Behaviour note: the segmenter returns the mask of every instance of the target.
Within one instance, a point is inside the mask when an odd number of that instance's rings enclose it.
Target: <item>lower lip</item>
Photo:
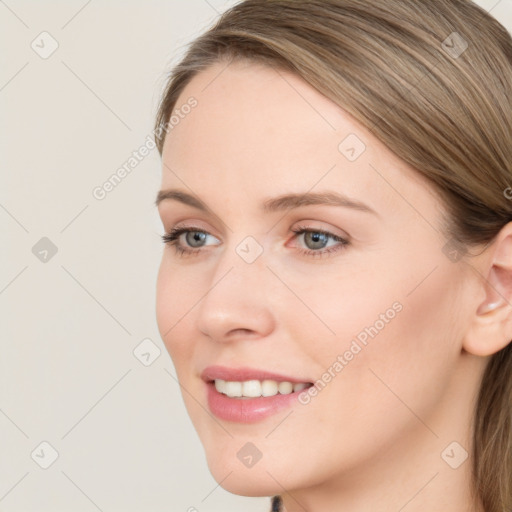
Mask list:
[[[259,421],[268,417],[296,403],[301,392],[308,392],[306,389],[288,394],[279,394],[268,397],[246,398],[232,398],[217,391],[213,382],[206,383],[207,389],[207,398],[210,411],[217,417],[224,420],[241,423],[251,423]]]

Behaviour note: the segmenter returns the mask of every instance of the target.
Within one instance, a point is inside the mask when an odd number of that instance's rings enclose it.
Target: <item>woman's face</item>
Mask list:
[[[186,408],[204,446],[210,471],[225,489],[238,494],[263,496],[321,483],[336,475],[362,479],[370,467],[390,472],[433,461],[448,468],[438,455],[452,441],[467,442],[454,437],[463,409],[449,392],[460,386],[461,345],[468,314],[468,269],[449,255],[441,229],[443,207],[430,185],[341,109],[294,75],[251,63],[220,63],[197,75],[182,93],[175,108],[179,110],[164,144],[162,188],[193,196],[204,208],[176,196],[163,195],[158,208],[165,230],[188,228],[172,243],[165,246],[157,283],[157,319],[160,332],[175,366]],[[234,381],[263,381],[264,398],[243,398],[219,393],[210,381],[215,378]],[[223,391],[235,396],[240,390],[261,395],[261,384],[229,384]],[[290,386],[274,383],[284,381],[320,385],[288,395]],[[203,371],[212,365],[232,369],[232,373]]]

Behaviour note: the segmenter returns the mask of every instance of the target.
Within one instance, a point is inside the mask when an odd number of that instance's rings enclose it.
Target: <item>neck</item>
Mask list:
[[[384,458],[377,464],[373,465],[373,472],[344,475],[327,483],[310,488],[283,492],[281,508],[271,509],[282,512],[315,512],[336,511],[361,512],[370,510],[420,512],[430,512],[434,509],[438,512],[484,512],[482,508],[474,503],[471,493],[471,465],[469,457],[457,470],[450,468],[440,455],[450,443],[445,440],[437,440],[429,445],[429,452],[423,452],[422,456],[413,458],[410,453],[402,453],[401,462],[392,473]],[[454,458],[458,456],[455,449]],[[401,463],[403,469],[398,469]]]

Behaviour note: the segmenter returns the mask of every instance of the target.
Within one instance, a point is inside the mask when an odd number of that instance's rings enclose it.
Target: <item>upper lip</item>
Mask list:
[[[301,383],[303,382],[308,383],[308,380],[284,375],[264,370],[254,368],[246,367],[230,368],[225,366],[216,365],[207,367],[201,372],[201,377],[205,382],[209,382],[218,379],[229,381],[267,380],[273,380],[279,382]]]

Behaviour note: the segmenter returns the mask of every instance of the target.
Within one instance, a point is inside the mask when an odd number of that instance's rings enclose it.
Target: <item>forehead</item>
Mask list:
[[[176,103],[175,112],[192,97],[197,101],[197,106],[181,117],[179,123],[170,130],[166,138],[162,156],[164,165],[175,172],[163,172],[163,187],[180,186],[181,178],[199,195],[209,196],[213,182],[218,190],[238,190],[252,195],[269,196],[269,189],[276,193],[301,192],[312,189],[336,189],[353,197],[364,195],[368,202],[397,200],[400,194],[409,195],[420,201],[418,188],[431,194],[426,181],[341,108],[294,74],[247,61],[229,63],[220,62],[200,73],[187,85]],[[354,161],[352,147],[360,156]]]
[[[327,144],[326,136],[335,142],[342,117],[335,118],[335,105],[299,78],[291,74],[264,66],[242,61],[229,64],[217,64],[196,76],[184,90],[177,102],[177,109],[192,96],[197,99],[198,105],[167,137],[164,149],[177,156],[190,151],[190,144],[199,143],[202,155],[211,154],[217,158],[223,155],[216,152],[216,148],[230,147],[231,159],[238,155],[244,158],[252,154],[262,160],[263,152],[274,160],[288,159],[291,154],[301,157],[315,152],[317,139],[321,136]],[[334,155],[337,147],[331,144],[331,150]],[[265,148],[258,147],[265,142]]]

